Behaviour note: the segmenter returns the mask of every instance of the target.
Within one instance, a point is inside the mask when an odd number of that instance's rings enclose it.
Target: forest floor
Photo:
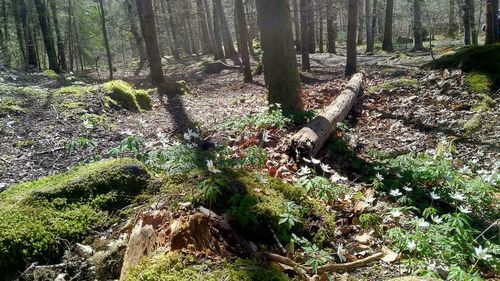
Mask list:
[[[182,141],[187,128],[198,128],[206,143],[223,143],[236,149],[244,143],[237,130],[221,124],[268,110],[263,77],[258,75],[253,83],[244,84],[238,70],[223,70],[220,74],[208,75],[202,73],[202,66],[199,62],[186,60],[181,64],[170,64],[166,70],[177,80],[185,80],[192,91],[174,103],[160,103],[157,96],[152,96],[155,103],[153,110],[140,113],[106,109],[101,102],[104,94],[100,84],[94,94],[62,94],[57,91],[71,85],[96,85],[94,80],[82,77],[72,77],[68,79],[53,79],[44,74],[30,74],[17,71],[0,72],[0,186],[0,192],[16,184],[59,173],[84,162],[107,157],[110,149],[117,146],[125,138],[132,135],[144,137],[146,150],[161,143],[173,144]],[[365,90],[336,136],[344,141],[337,146],[324,148],[318,155],[318,159],[334,168],[332,179],[350,188],[349,194],[373,192],[362,179],[364,166],[358,163],[367,163],[376,168],[377,159],[421,152],[433,155],[443,152],[452,155],[454,164],[459,167],[472,167],[476,170],[498,171],[500,160],[499,140],[500,136],[500,108],[496,106],[478,116],[474,109],[484,103],[484,96],[471,90],[466,81],[466,75],[459,70],[430,70],[420,67],[433,59],[427,54],[401,54],[396,55],[362,56],[358,57],[359,69],[366,74]],[[303,97],[308,110],[319,110],[329,104],[344,88],[348,80],[343,75],[345,57],[325,54],[312,54],[312,72],[301,74],[303,85]],[[352,225],[353,214],[359,211],[346,196],[333,207],[338,211],[335,244],[341,243],[353,253],[361,240],[373,250],[383,241],[356,225]],[[298,130],[299,126],[292,125],[279,129],[271,129],[266,149],[270,157],[266,167],[270,174],[291,182],[298,167],[282,159],[288,159],[285,148],[290,137]],[[377,263],[369,267],[338,275],[339,280],[380,280],[409,274],[398,262]],[[68,144],[81,137],[94,140],[96,147],[75,151],[68,148]],[[137,87],[149,87],[145,77],[122,77]],[[381,196],[381,203],[374,210],[381,213],[387,212],[391,199]],[[499,94],[491,96],[497,105],[500,100]]]

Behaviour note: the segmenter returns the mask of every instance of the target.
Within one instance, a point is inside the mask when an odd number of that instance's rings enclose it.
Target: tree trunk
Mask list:
[[[449,11],[448,28],[448,32],[447,32],[449,37],[454,37],[458,28],[457,29],[456,16],[456,12],[455,7],[456,9],[455,1],[457,0],[449,0]]]
[[[220,18],[218,14],[218,10],[216,6],[216,2],[214,1],[212,2],[213,6],[213,21],[214,43],[215,48],[214,53],[214,59],[217,60],[225,61],[224,51],[222,45],[222,38],[221,27]]]
[[[56,1],[54,0],[50,0],[50,4],[53,17],[54,24],[56,35],[57,47],[58,51],[59,65],[62,70],[66,71],[67,69],[66,57],[65,50],[64,42],[60,32],[59,23],[57,15],[57,8]]]
[[[487,45],[492,44],[498,42],[500,37],[498,33],[498,22],[497,18],[498,6],[498,0],[487,0],[486,3],[486,33],[485,44]]]
[[[212,41],[209,30],[208,25],[205,9],[203,4],[203,0],[196,0],[197,10],[197,14],[201,32],[202,38],[202,47],[204,52],[211,53],[213,52],[212,43]]]
[[[132,35],[134,39],[134,45],[138,52],[140,61],[134,75],[137,76],[141,73],[140,72],[147,62],[148,61],[147,54],[144,44],[144,40],[136,25],[136,15],[137,17],[136,11],[133,7],[132,2],[134,0],[126,0],[128,15],[131,29],[130,30]]]
[[[316,0],[309,0],[308,11],[308,43],[309,53],[312,54],[316,53],[316,34],[315,25],[314,6],[315,8],[314,2]]]
[[[414,16],[414,42],[413,51],[423,50],[424,49],[423,44],[423,40],[422,19],[422,0],[414,0],[413,12]]]
[[[244,82],[248,83],[253,81],[248,46],[249,35],[244,7],[243,0],[235,0],[235,10],[237,19],[237,23],[239,36],[240,48],[239,50],[242,58],[243,66]]]
[[[68,37],[68,47],[69,53],[70,71],[73,72],[74,70],[74,42],[73,38],[72,11],[72,1],[68,0],[68,31],[67,29]]]
[[[106,26],[105,14],[103,2],[105,0],[99,0],[100,12],[101,21],[101,25],[104,43],[106,51],[108,67],[109,75],[109,79],[112,80],[113,78],[113,68],[111,52],[110,50],[108,38]]]
[[[149,63],[151,74],[153,84],[159,88],[160,97],[163,93],[162,90],[165,83],[165,79],[163,74],[160,51],[153,9],[152,0],[136,0],[136,2],[141,28],[145,43],[149,59]]]
[[[2,0],[2,6],[3,28],[3,35],[1,39],[0,40],[1,44],[1,48],[3,55],[3,62],[6,67],[10,66],[11,62],[11,55],[9,51],[9,46],[10,36],[8,28],[7,8],[6,1]]]
[[[301,21],[299,13],[301,13],[299,11],[298,0],[293,0],[293,6],[294,22],[295,38],[295,42],[296,50],[299,51],[301,50],[301,45],[302,47],[301,40],[301,28],[300,30]]]
[[[300,159],[314,157],[320,150],[328,140],[335,129],[338,123],[343,121],[349,113],[362,89],[363,79],[363,74],[358,73],[353,76],[346,88],[329,106],[322,110],[320,114],[291,138],[291,151],[295,158],[296,159]],[[349,0],[350,2],[354,0]]]
[[[19,8],[20,2],[14,2],[16,3],[11,3],[12,13],[14,18],[17,38],[18,47],[21,53],[22,57],[22,64],[26,65],[27,58],[26,54],[25,37],[24,33],[23,32],[23,19],[21,18],[20,7]]]
[[[172,36],[172,53],[175,59],[178,60],[180,59],[180,45],[178,36],[176,28],[177,24],[175,19],[175,15],[173,11],[173,7],[172,2],[171,0],[165,0],[166,5],[167,7],[169,23],[170,28]]]
[[[359,0],[359,4],[358,11],[359,11],[358,16],[358,23],[357,42],[358,45],[362,45],[363,44],[364,32],[365,19],[365,15],[363,14],[365,10],[364,8],[365,2],[365,0]]]
[[[367,46],[366,53],[373,53],[374,51],[374,45],[376,26],[376,18],[377,4],[377,0],[373,0],[373,8],[371,9],[370,5],[369,0],[367,0],[366,4],[367,20]]]
[[[393,16],[394,4],[394,0],[387,0],[386,7],[386,12],[384,30],[384,37],[383,42],[382,49],[388,52],[394,52],[393,41],[392,37],[393,35]]]
[[[357,51],[356,36],[357,30],[358,8],[358,0],[349,0],[348,5],[348,17],[347,40],[347,58],[345,74],[348,77],[353,75],[356,73],[357,63],[357,59],[356,55]]]
[[[321,2],[318,6],[318,10],[319,26],[319,39],[319,51],[320,53],[324,53],[324,22],[323,24],[324,18],[324,7]]]
[[[470,30],[471,34],[472,44],[476,46],[479,44],[478,41],[478,29],[476,25],[475,16],[475,5],[474,0],[470,0],[470,14],[469,13],[470,18],[469,23],[470,21]]]
[[[296,56],[294,50],[292,25],[288,0],[256,0],[257,14],[257,19],[261,35],[261,39],[263,50],[263,63],[267,78],[268,98],[269,104],[280,104],[285,114],[300,112],[304,109],[301,97],[301,91],[299,74],[297,68]]]
[[[471,15],[471,2],[474,0],[465,0],[463,8],[464,12],[463,16],[464,28],[464,44],[467,46],[471,45],[471,21],[470,23]]]
[[[225,57],[230,59],[236,64],[240,66],[241,62],[237,53],[234,47],[233,41],[228,23],[224,11],[221,0],[213,0],[214,5],[214,9],[216,9],[221,29],[224,46]]]
[[[40,28],[42,32],[43,40],[46,52],[48,57],[49,63],[49,68],[57,73],[61,72],[58,62],[55,48],[51,30],[47,20],[48,18],[47,8],[46,7],[42,0],[34,0],[34,1],[38,16]]]
[[[337,12],[334,8],[334,5],[333,0],[326,0],[327,18],[327,49],[328,53],[331,53],[336,54],[336,49],[337,17]]]
[[[498,16],[499,8],[499,0],[493,0],[493,20],[493,38],[495,43],[500,43],[500,40],[499,27],[500,29]]]
[[[373,51],[373,47],[372,28],[372,11],[370,3],[370,0],[366,0],[365,5],[366,23],[365,21],[366,37],[366,52],[369,53],[368,49],[369,49],[370,46],[372,46],[372,53]]]
[[[190,1],[186,1],[186,18],[188,31],[191,51],[192,54],[197,54],[198,52],[198,50],[196,42],[194,39],[194,31],[192,25],[192,20],[191,20],[193,17],[191,13],[192,7]]]
[[[309,36],[308,31],[308,12],[310,0],[300,0],[300,9],[301,33],[300,31],[301,37],[301,42],[302,46],[308,46],[308,41],[309,43],[308,36]],[[311,70],[309,54],[309,49],[305,47],[301,49],[302,59],[302,71],[309,71]]]

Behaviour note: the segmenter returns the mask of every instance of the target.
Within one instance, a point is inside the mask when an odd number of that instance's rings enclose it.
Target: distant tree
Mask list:
[[[298,0],[293,0],[293,6],[294,22],[295,38],[295,42],[296,50],[301,50],[301,32],[300,28],[301,22],[299,9]]]
[[[464,1],[463,10],[463,15],[464,35],[464,44],[467,46],[471,45],[471,19],[473,14],[472,13],[473,0],[466,0]]]
[[[301,33],[300,31],[301,37],[301,45],[304,46],[308,46],[309,39],[308,38],[309,34],[308,29],[308,12],[307,12],[309,8],[310,0],[300,0],[300,17]],[[302,71],[309,71],[311,70],[309,54],[309,48],[305,47],[301,49],[302,61]]]
[[[458,28],[456,20],[456,0],[449,0],[449,11],[448,24],[448,28],[447,35],[451,37],[455,36],[456,33]]]
[[[327,20],[327,49],[328,53],[331,53],[335,54],[336,52],[336,47],[337,25],[337,12],[334,8],[334,0],[326,0]]]
[[[413,17],[414,15],[413,24],[414,42],[413,51],[423,50],[424,49],[423,42],[423,38],[422,17],[422,0],[414,0],[413,7]]]
[[[280,103],[283,110],[287,114],[303,111],[303,104],[301,98],[301,89],[296,57],[294,49],[292,25],[288,0],[256,0],[257,16],[257,20],[261,35],[261,40],[263,51],[263,61],[265,72],[266,83],[268,90],[268,102],[271,104]]]
[[[359,0],[358,13],[358,26],[357,39],[357,43],[358,45],[362,45],[363,43],[364,32],[365,20],[364,10],[365,0]]]
[[[62,72],[61,71],[58,61],[51,29],[48,21],[49,17],[45,3],[41,0],[34,0],[35,6],[37,13],[39,21],[40,28],[42,32],[43,41],[44,43],[45,49],[49,63],[49,69],[50,69],[58,73]]]
[[[393,41],[393,16],[394,4],[394,0],[387,0],[386,3],[386,11],[384,29],[384,36],[382,48],[385,51],[390,52],[394,52]]]
[[[113,78],[113,68],[112,57],[110,49],[108,37],[107,33],[106,22],[105,12],[103,2],[103,0],[99,0],[101,23],[103,39],[104,44],[106,51],[108,65],[109,75],[109,79],[112,80]],[[41,0],[37,0],[35,1],[39,1]]]
[[[357,59],[356,52],[357,54],[356,34],[357,30],[358,8],[358,0],[348,0],[348,17],[347,40],[347,59],[345,73],[346,76],[351,76],[356,73],[357,69]]]
[[[221,0],[212,0],[214,4],[214,11],[216,11],[217,18],[219,22],[224,45],[225,58],[231,59],[235,64],[241,64],[239,57],[235,49],[232,36],[230,30],[227,19],[225,15]],[[214,15],[214,20],[216,20],[215,17]]]
[[[165,79],[163,74],[160,51],[153,8],[152,4],[152,0],[136,0],[136,3],[140,21],[141,28],[145,43],[149,59],[149,64],[151,73],[152,83],[158,87],[160,91],[162,90],[165,83]],[[159,95],[163,94],[162,91]]]
[[[370,2],[371,1],[367,0],[365,4],[366,9],[367,25],[367,44],[366,53],[373,53],[374,51],[374,43],[376,30],[377,12],[378,1],[377,0],[373,0],[373,5],[374,6],[370,7]]]
[[[248,83],[253,81],[252,75],[248,45],[249,35],[245,13],[244,5],[242,0],[235,0],[235,12],[237,20],[237,25],[239,37],[239,49],[242,60],[243,71],[244,77],[244,82]]]
[[[486,45],[493,44],[493,43],[500,42],[500,36],[498,33],[498,29],[499,29],[497,17],[498,10],[499,4],[498,5],[498,0],[487,0],[486,3],[486,34],[485,43]]]
[[[171,50],[172,48],[172,53],[175,59],[178,60],[180,59],[180,44],[179,35],[176,31],[177,23],[175,19],[175,14],[173,8],[172,0],[165,0],[166,6],[167,6],[168,18],[168,22],[170,27],[172,38],[172,43]]]
[[[222,45],[222,35],[220,19],[218,13],[220,12],[217,6],[215,1],[212,2],[213,14],[213,22],[214,44],[214,59],[217,60],[225,61],[224,51]]]
[[[203,3],[203,0],[196,0],[198,23],[200,27],[202,38],[202,48],[204,52],[211,53],[213,52],[212,41],[210,34],[209,29],[208,23],[205,10]]]
[[[316,33],[315,16],[315,12],[314,14],[315,8],[315,0],[309,0],[307,12],[308,14],[308,43],[309,53],[312,54],[316,53]]]
[[[58,54],[59,67],[63,70],[66,71],[67,69],[66,56],[64,42],[63,37],[61,33],[57,14],[58,9],[57,7],[56,0],[50,0],[50,4],[54,26],[56,34],[56,39]]]

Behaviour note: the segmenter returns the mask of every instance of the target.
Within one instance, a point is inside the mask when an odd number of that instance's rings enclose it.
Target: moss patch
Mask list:
[[[17,99],[10,97],[5,97],[1,98],[0,96],[0,116],[8,115],[13,114],[22,114],[27,112],[27,109],[24,108],[23,102]]]
[[[164,254],[160,254],[145,260],[131,270],[130,274],[126,280],[129,281],[152,281],[156,280],[171,281],[197,280],[214,281],[220,280],[235,281],[281,281],[290,280],[286,275],[280,272],[274,267],[260,264],[253,260],[247,260],[239,259],[234,262],[225,260],[219,261],[215,261],[205,260],[201,261],[197,260],[193,257],[183,255],[175,252]]]
[[[129,159],[122,159],[98,162],[76,168],[68,172],[15,186],[0,194],[0,261],[0,270],[13,267],[18,267],[33,261],[46,262],[56,262],[62,252],[65,241],[79,241],[93,229],[103,229],[109,226],[112,221],[110,211],[118,209],[130,203],[134,197],[147,187],[149,176],[144,166],[135,160]]]
[[[368,90],[369,93],[377,93],[381,91],[382,90],[387,90],[389,91],[395,89],[399,87],[404,87],[417,86],[419,85],[419,81],[415,79],[395,79],[397,80],[393,80],[369,87]]]
[[[59,76],[55,71],[51,70],[47,70],[43,72],[44,76],[48,77],[48,78],[56,80],[59,79]]]
[[[480,94],[486,94],[490,93],[493,82],[491,77],[490,75],[474,72],[472,72],[467,75],[465,80],[473,92]]]
[[[104,88],[106,95],[114,101],[114,104],[117,104],[123,108],[133,111],[138,112],[144,110],[150,110],[153,106],[152,101],[147,92],[135,90],[131,85],[124,81],[120,80],[114,80],[104,84]]]
[[[429,67],[437,69],[454,68],[461,67],[464,72],[473,72],[488,76],[491,78],[493,88],[500,86],[500,44],[492,44],[494,45],[464,47],[451,54],[445,55],[427,65]]]
[[[94,87],[89,86],[73,85],[74,86],[70,86],[61,88],[54,93],[57,95],[72,95],[77,97],[81,97],[91,93],[94,91]]]
[[[482,114],[481,112],[478,112],[469,120],[464,124],[464,128],[467,133],[470,134],[476,131],[480,128],[481,124]]]

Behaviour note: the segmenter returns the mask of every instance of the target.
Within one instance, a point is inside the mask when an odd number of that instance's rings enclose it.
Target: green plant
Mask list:
[[[333,256],[328,252],[319,248],[318,246],[312,243],[305,238],[299,237],[292,233],[293,240],[292,238],[292,243],[296,243],[300,246],[303,251],[303,256],[305,260],[305,264],[311,266],[316,275],[318,267],[326,264],[329,262],[333,261]]]
[[[260,167],[260,168],[264,167],[268,159],[268,156],[266,150],[260,147],[256,146],[252,146],[244,150],[244,156],[241,162],[242,165],[248,167]]]
[[[139,160],[143,161],[145,160],[145,156],[141,151],[142,147],[144,147],[144,141],[141,137],[133,136],[129,136],[124,139],[121,142],[118,146],[113,148],[109,150],[108,154],[111,156],[116,157],[122,156],[128,153]]]
[[[96,142],[94,140],[82,137],[78,137],[80,138],[72,139],[66,142],[64,146],[67,152],[70,154],[78,150],[92,150],[97,147],[96,146]]]
[[[280,219],[278,222],[278,225],[284,225],[287,230],[291,230],[297,223],[300,223],[301,219],[300,220],[301,213],[300,206],[289,200],[286,204],[285,209],[286,207],[286,212],[279,215]]]

